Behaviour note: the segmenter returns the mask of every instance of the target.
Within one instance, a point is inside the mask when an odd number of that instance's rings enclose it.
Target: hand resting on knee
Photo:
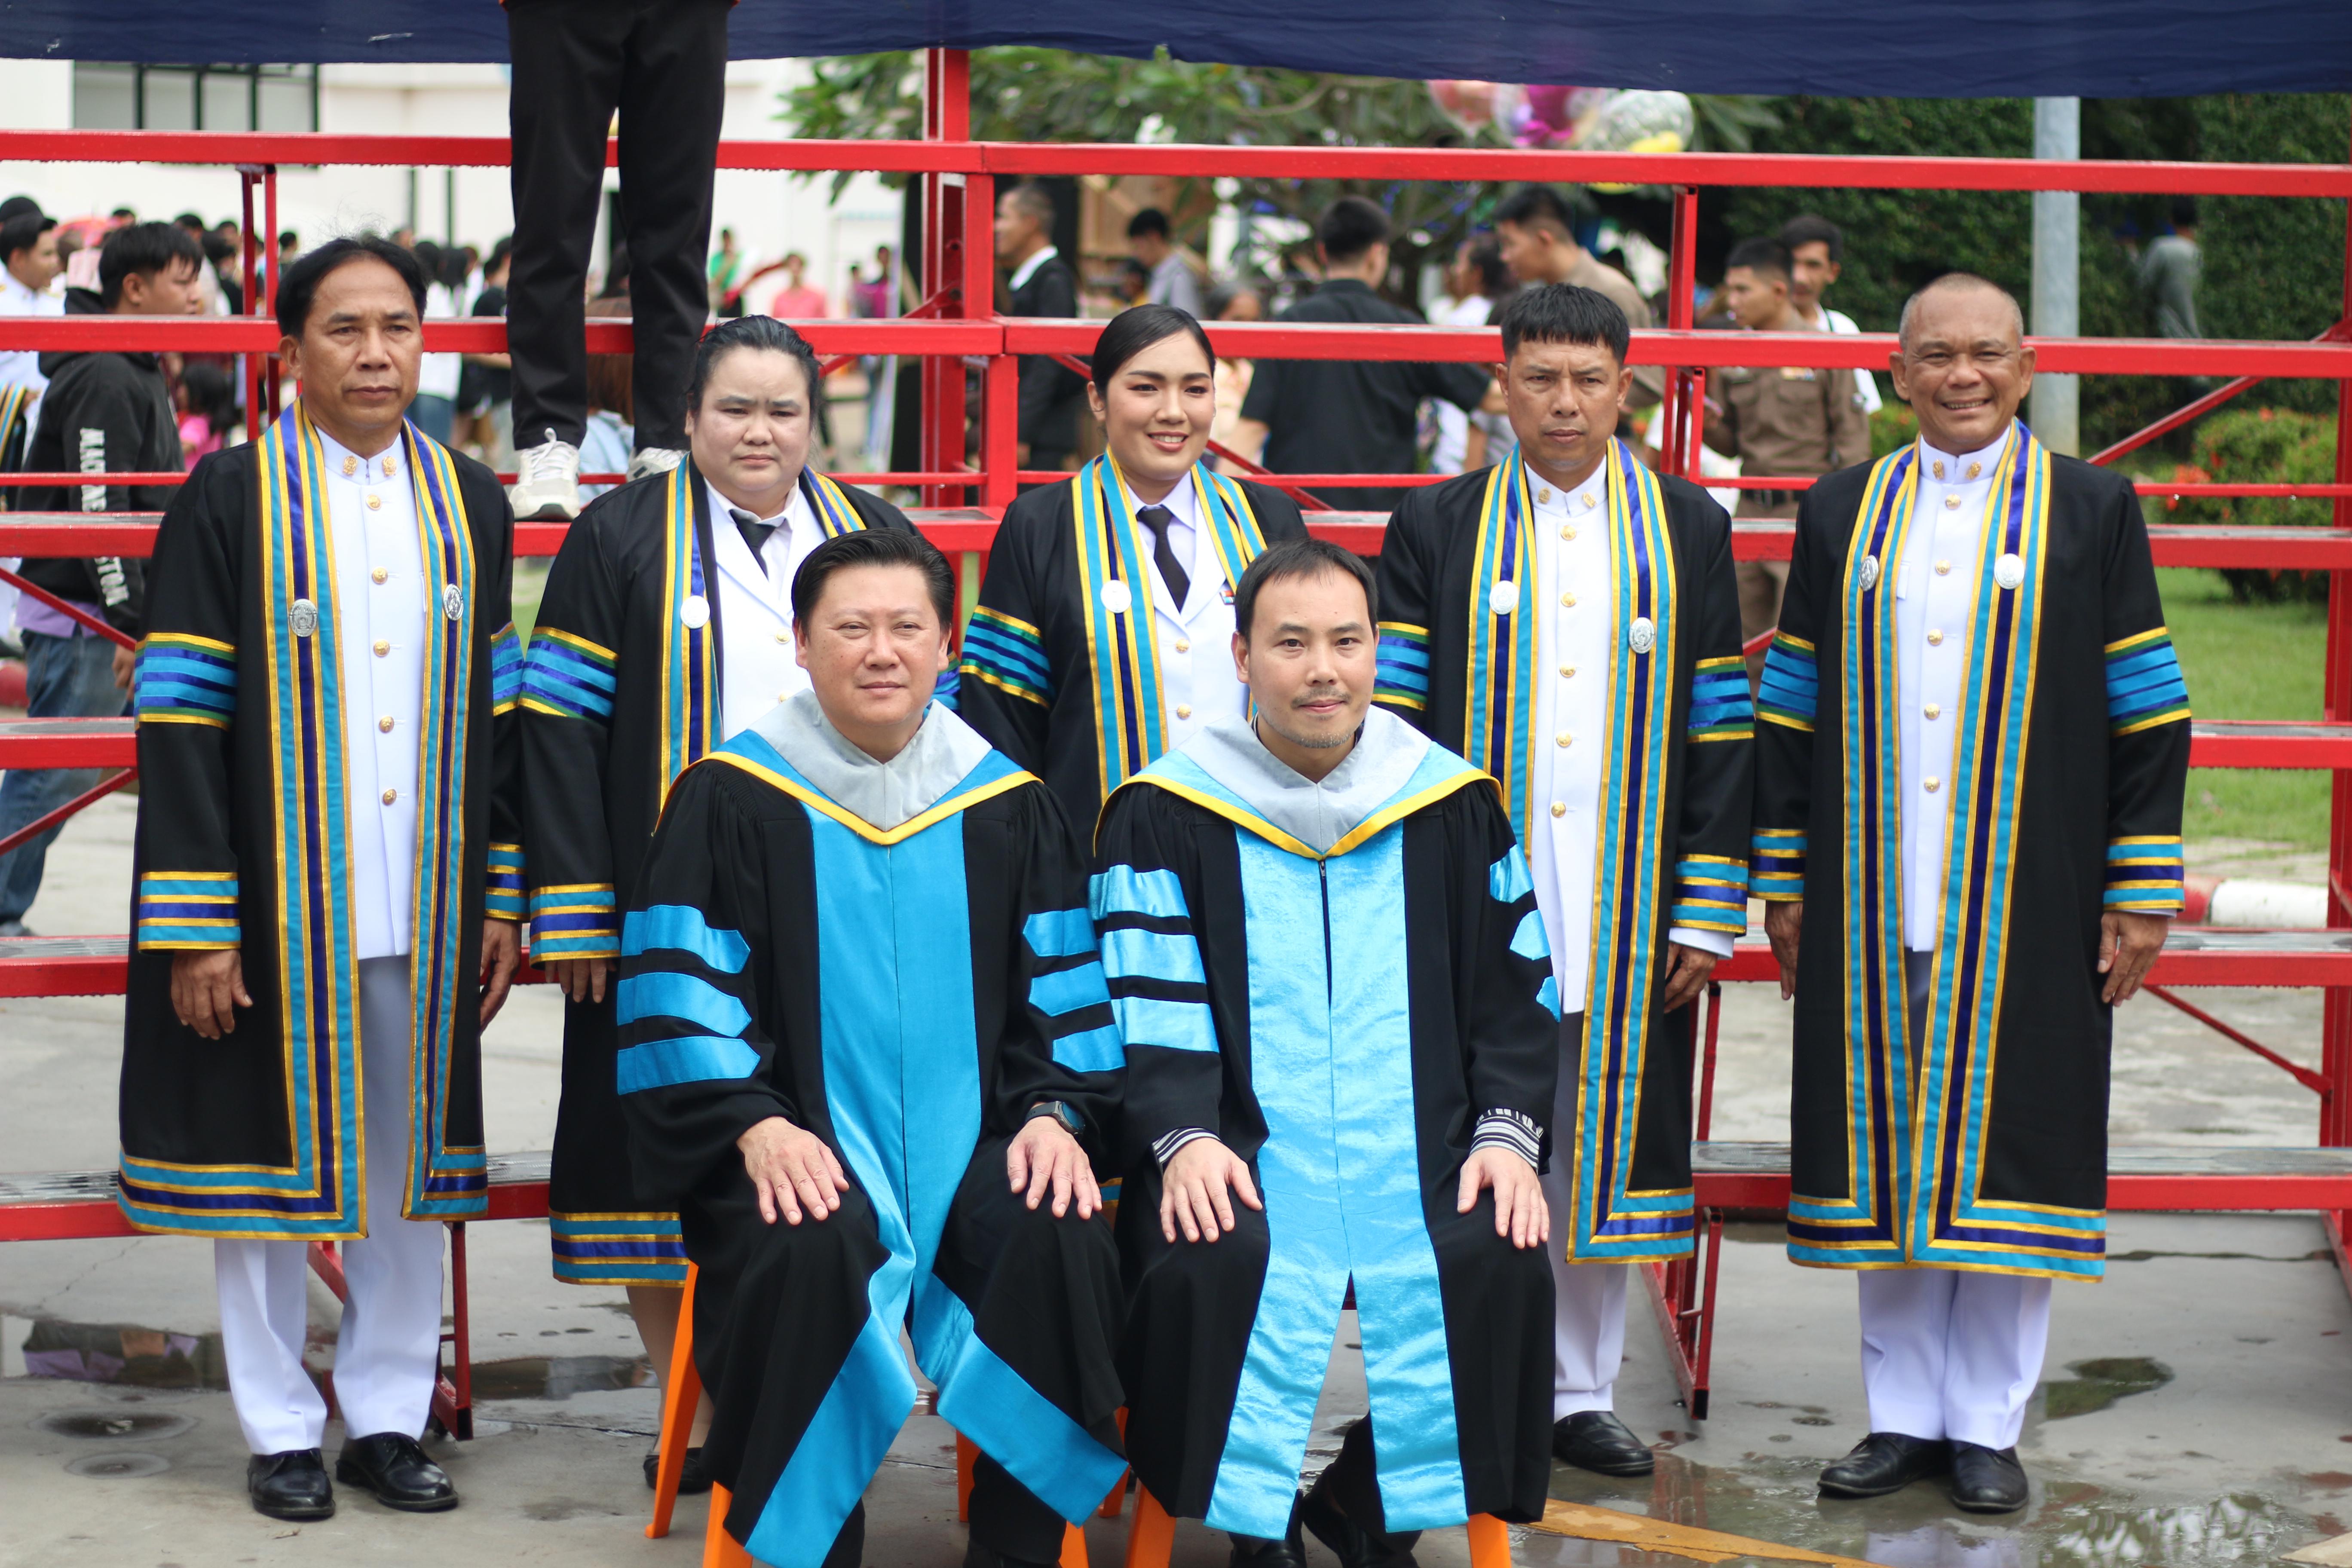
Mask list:
[[[748,1173],[755,1187],[763,1221],[773,1225],[780,1212],[787,1224],[799,1225],[805,1213],[821,1222],[841,1207],[841,1193],[850,1184],[832,1150],[812,1133],[778,1116],[758,1121],[737,1139]]]

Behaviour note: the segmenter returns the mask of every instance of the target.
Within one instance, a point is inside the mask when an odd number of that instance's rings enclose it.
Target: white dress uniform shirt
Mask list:
[[[363,460],[320,431],[339,626],[336,630],[341,692],[356,957],[363,960],[407,954],[410,950],[427,617],[441,618],[441,583],[426,581],[411,473],[402,442]]]
[[[1025,284],[1039,268],[1058,255],[1057,247],[1050,244],[1044,247],[1023,262],[1009,277],[1007,286],[1009,289],[1018,289]]]
[[[1901,775],[1905,944],[1913,951],[1932,951],[1940,932],[1945,855],[1958,705],[1969,658],[1969,623],[1975,602],[1985,516],[2000,459],[2014,425],[1999,440],[1977,451],[1954,457],[1920,442],[1915,500],[1900,563],[1895,564],[1897,700],[1901,706]]]
[[[1542,617],[1538,638],[1536,736],[1528,787],[1537,810],[1534,836],[1527,848],[1538,903],[1550,940],[1563,1012],[1581,1012],[1588,991],[1594,879],[1599,845],[1601,773],[1609,735],[1611,656],[1622,635],[1616,624],[1603,464],[1572,491],[1560,491],[1531,471],[1528,477],[1535,509],[1529,531],[1537,579],[1534,606]],[[1733,948],[1728,934],[1675,928],[1668,940],[1727,958]]]
[[[713,522],[714,569],[706,576],[706,592],[715,592],[720,633],[720,731],[727,739],[748,728],[775,704],[809,687],[808,674],[796,661],[789,587],[800,565],[824,538],[803,489],[796,484],[782,514],[761,520],[774,525],[756,561],[731,513],[736,509],[706,479]]]
[[[1208,723],[1223,717],[1245,716],[1248,710],[1247,688],[1235,678],[1230,646],[1234,627],[1234,608],[1213,536],[1200,514],[1201,497],[1190,473],[1160,501],[1174,516],[1168,531],[1171,552],[1187,567],[1188,593],[1181,607],[1152,562],[1153,602],[1161,689],[1170,751],[1183,746]],[[1147,558],[1153,552],[1150,528],[1139,526]],[[1129,489],[1125,498],[1131,511],[1145,504]]]
[[[10,272],[0,267],[0,317],[62,316],[65,304],[61,295],[31,289]],[[39,351],[24,350],[0,353],[0,387],[26,386],[32,392],[33,403],[27,406],[27,419],[33,417],[40,395],[48,383],[38,368]]]

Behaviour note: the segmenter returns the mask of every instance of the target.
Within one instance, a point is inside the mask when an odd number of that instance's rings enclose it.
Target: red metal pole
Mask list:
[[[270,247],[265,273],[261,315],[274,318],[276,295],[282,268],[277,247],[278,219],[277,165],[265,165],[263,174],[266,242]],[[274,419],[280,411],[282,365],[275,356],[270,356],[267,368],[268,390],[266,418]]]
[[[259,316],[262,303],[257,291],[257,246],[254,231],[254,184],[260,172],[256,165],[240,165],[242,243],[241,271],[247,316]],[[250,355],[239,358],[246,401],[245,421],[247,441],[258,441],[262,432],[263,358]]]
[[[38,835],[62,823],[104,796],[121,788],[136,776],[136,769],[124,769],[109,776],[88,791],[5,837],[0,837],[0,856],[5,856]]]
[[[924,287],[927,294],[940,300],[940,316],[958,319],[976,314],[966,272],[966,174],[934,173],[924,176]],[[962,363],[956,356],[928,355],[922,364],[921,466],[930,472],[964,467],[965,398]],[[970,137],[969,53],[961,50],[934,49],[925,51],[924,139],[961,142]],[[960,505],[964,500],[962,486],[926,486],[923,503],[935,507]]]
[[[1667,298],[1667,320],[1670,329],[1689,331],[1694,319],[1697,190],[1683,185],[1674,191]],[[1694,395],[1691,373],[1678,366],[1669,372],[1663,405],[1662,467],[1665,472],[1679,473],[1696,459],[1686,451],[1688,418]]]

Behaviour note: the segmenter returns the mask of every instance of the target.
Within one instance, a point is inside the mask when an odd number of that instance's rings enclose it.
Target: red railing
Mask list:
[[[1014,424],[1017,354],[1085,355],[1100,323],[996,317],[989,232],[997,180],[1041,174],[1239,176],[1364,181],[1551,181],[1663,185],[1674,192],[1668,323],[1633,334],[1632,362],[1668,367],[1663,466],[1714,489],[1803,489],[1800,478],[1701,479],[1696,414],[1708,370],[1760,363],[1880,370],[1894,338],[1692,331],[1699,190],[1710,186],[1842,187],[2352,198],[2352,166],[1397,148],[1157,146],[980,142],[970,140],[968,58],[958,51],[926,52],[922,140],[724,142],[718,162],[727,169],[900,172],[921,178],[923,304],[898,320],[795,322],[819,353],[836,364],[858,354],[920,355],[923,418],[916,471],[842,478],[919,487],[921,527],[975,574],[1017,485],[1060,477],[1018,471]],[[2331,768],[2330,926],[2352,925],[2352,244],[2348,244],[2343,318],[2311,342],[2032,339],[2045,373],[2231,376],[2230,384],[2095,458],[2109,461],[2272,376],[2319,377],[2339,382],[2337,468],[2333,484],[2141,481],[2142,494],[2332,499],[2335,527],[2311,530],[2152,529],[2158,563],[2327,571],[2331,577],[2325,715],[2319,722],[2199,723],[2191,746],[2195,765]],[[257,426],[278,396],[269,283],[253,244],[277,232],[277,170],[299,165],[505,166],[505,138],[0,131],[0,159],[235,165],[244,185],[247,318],[188,320],[0,319],[0,348],[134,347],[248,355],[250,416]],[[2162,957],[2153,978],[2164,984],[2315,984],[2326,987],[2322,1068],[2310,1075],[2216,1018],[2188,1009],[2318,1090],[2320,1144],[2352,1145],[2352,944],[2328,940],[2300,949],[2194,945]],[[1493,329],[1255,324],[1208,323],[1219,353],[1246,358],[1494,362],[1500,342]],[[1725,1209],[1782,1201],[1786,1179],[1702,1175],[1696,1201],[1708,1214],[1701,1264],[1661,1271],[1653,1281],[1696,1413],[1704,1408],[1707,1325],[1715,1307],[1714,1245]],[[2332,1177],[2130,1176],[2117,1179],[2117,1205],[2328,1206],[2330,1240],[2342,1258],[2345,1184]],[[135,757],[129,721],[0,721],[0,766],[129,766]],[[0,555],[147,554],[155,531],[146,518],[21,515],[0,521]],[[0,995],[120,992],[124,961],[118,951],[0,960]],[[429,321],[424,342],[435,352],[499,353],[507,347],[502,321]],[[1370,553],[1379,549],[1381,518],[1318,512],[1314,531]],[[1734,551],[1741,559],[1787,559],[1789,524],[1739,523]],[[1295,494],[1320,486],[1408,488],[1434,476],[1278,475]],[[964,359],[983,362],[977,467],[966,465]],[[1770,978],[1769,954],[1748,942],[1718,974],[1734,982]],[[564,525],[526,522],[516,530],[519,554],[552,554]],[[588,323],[590,350],[625,353],[632,340],[625,319]],[[1699,1102],[1711,1110],[1716,1016],[1709,1012]],[[16,476],[14,483],[88,484],[93,475]],[[175,484],[180,475],[108,475],[113,483]],[[68,1231],[13,1228],[0,1211],[0,1237]]]

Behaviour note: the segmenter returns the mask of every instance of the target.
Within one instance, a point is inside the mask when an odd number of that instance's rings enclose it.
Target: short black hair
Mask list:
[[[1247,567],[1234,591],[1234,626],[1245,644],[1251,638],[1256,598],[1268,583],[1338,572],[1355,580],[1365,595],[1368,630],[1378,626],[1378,595],[1373,571],[1361,557],[1333,542],[1310,536],[1286,540],[1267,547]]]
[[[101,249],[99,268],[100,290],[102,306],[110,310],[119,303],[125,279],[133,275],[150,275],[176,269],[182,261],[201,269],[204,256],[194,237],[173,223],[150,222],[121,226],[107,235]]]
[[[1165,239],[1171,235],[1171,224],[1167,214],[1157,207],[1147,207],[1138,212],[1130,220],[1126,230],[1128,238],[1133,239],[1148,235],[1156,235]]]
[[[1743,268],[1758,272],[1774,272],[1785,279],[1793,278],[1793,260],[1790,246],[1778,238],[1758,237],[1743,240],[1736,244],[1726,257],[1725,268],[1727,272],[1735,268]]]
[[[11,216],[0,224],[0,263],[37,246],[41,235],[57,227],[57,222],[36,209]]]
[[[1832,263],[1843,263],[1843,232],[1835,223],[1817,214],[1802,214],[1787,221],[1778,233],[1779,242],[1791,252],[1802,246],[1812,243],[1823,243],[1826,247],[1829,258]]]
[[[698,412],[711,370],[727,354],[740,350],[770,351],[786,354],[799,365],[803,374],[812,427],[822,427],[823,373],[812,346],[793,328],[771,315],[746,315],[724,320],[705,333],[697,344],[686,389],[684,405],[688,413]]]
[[[1055,205],[1050,192],[1043,185],[1034,182],[1025,182],[1013,187],[1004,194],[1016,210],[1028,214],[1044,227],[1050,230],[1056,219]]]
[[[1105,391],[1121,368],[1144,350],[1180,332],[1188,333],[1199,346],[1213,374],[1216,357],[1204,331],[1192,313],[1169,304],[1142,304],[1125,310],[1105,325],[1089,360],[1092,384]]]
[[[1622,367],[1630,345],[1630,324],[1621,307],[1599,290],[1571,284],[1544,284],[1522,289],[1506,303],[1499,319],[1505,358],[1508,361],[1522,342],[1568,343],[1606,347]]]
[[[413,250],[370,233],[355,237],[339,237],[329,241],[286,265],[275,300],[277,321],[284,337],[299,338],[304,331],[319,288],[328,276],[347,264],[372,258],[393,268],[412,298],[420,321],[424,316],[427,280],[422,262]]]
[[[1574,215],[1567,198],[1550,185],[1527,184],[1517,188],[1496,207],[1493,220],[1497,225],[1507,224],[1524,229],[1549,226],[1573,239],[1575,233]]]
[[[1500,242],[1496,237],[1489,233],[1481,235],[1467,242],[1466,263],[1476,272],[1482,294],[1491,300],[1503,299],[1510,293],[1516,283],[1515,276],[1502,258]]]
[[[1360,195],[1342,195],[1326,208],[1317,223],[1317,239],[1328,262],[1341,263],[1354,260],[1391,238],[1391,227],[1387,215],[1377,204]]]
[[[826,582],[835,572],[846,568],[872,566],[907,566],[923,574],[930,601],[943,630],[953,627],[957,592],[953,573],[945,554],[920,533],[907,530],[866,528],[829,538],[811,552],[795,573],[791,588],[791,599],[795,623],[804,621],[821,600]]]
[[[296,246],[299,243],[297,232],[289,229],[280,231],[277,237],[278,245],[281,248]]]

